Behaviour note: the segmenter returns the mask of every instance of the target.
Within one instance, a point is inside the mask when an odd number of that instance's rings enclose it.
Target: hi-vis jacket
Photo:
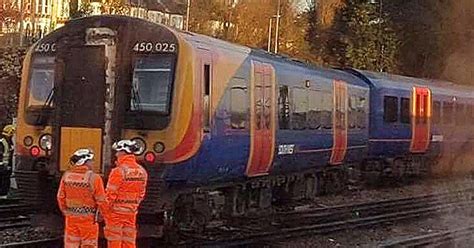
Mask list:
[[[143,199],[145,195],[148,175],[145,169],[137,163],[134,155],[125,155],[117,159],[117,166],[110,173],[108,182],[106,195],[112,212],[136,214],[140,203]]]
[[[83,165],[74,168],[66,172],[61,179],[60,185],[57,196],[57,200],[60,208],[65,216],[90,216],[95,217],[98,208],[104,216],[107,213],[108,206],[106,200],[103,182],[100,176],[87,168],[87,166]]]

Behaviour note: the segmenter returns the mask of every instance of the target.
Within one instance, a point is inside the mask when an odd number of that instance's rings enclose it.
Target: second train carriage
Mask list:
[[[471,96],[464,91],[426,82],[418,83],[366,72],[350,72],[312,67],[303,63],[196,34],[175,31],[167,27],[128,17],[114,16],[97,16],[75,20],[41,40],[29,51],[24,63],[19,104],[17,143],[17,177],[23,193],[36,196],[43,194],[44,190],[32,187],[31,177],[41,172],[37,179],[58,177],[68,166],[67,159],[72,151],[80,147],[90,147],[97,153],[96,170],[106,176],[112,167],[111,143],[117,139],[128,138],[138,141],[142,148],[138,155],[148,170],[150,177],[147,197],[142,207],[142,213],[158,214],[168,210],[178,222],[189,223],[206,220],[217,214],[244,214],[251,208],[266,209],[277,199],[310,197],[324,189],[329,190],[336,188],[345,180],[347,170],[374,161],[383,161],[382,168],[393,168],[393,161],[401,158],[408,164],[412,154],[432,158],[439,155],[442,143],[461,134],[431,124],[436,118],[437,101],[443,102],[443,119],[449,118],[449,99],[456,98],[463,103],[467,112],[472,111]],[[397,144],[386,141],[400,140]]]

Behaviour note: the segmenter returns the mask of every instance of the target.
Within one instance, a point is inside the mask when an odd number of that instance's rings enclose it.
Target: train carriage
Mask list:
[[[380,172],[384,170],[393,176],[402,177],[409,175],[419,175],[430,170],[451,170],[455,160],[462,161],[472,151],[473,111],[474,96],[472,87],[455,85],[449,82],[421,79],[367,71],[347,70],[366,81],[371,87],[369,151],[366,164],[373,167],[364,169]],[[438,163],[438,168],[434,165]]]
[[[20,187],[30,195],[44,194],[41,190],[29,187],[33,183],[20,177],[40,171],[48,173],[50,178],[57,179],[62,171],[67,170],[70,153],[80,147],[91,147],[97,154],[95,171],[107,175],[113,165],[111,143],[118,139],[127,138],[136,140],[142,148],[137,155],[150,173],[148,193],[142,208],[142,213],[157,214],[167,211],[176,215],[189,212],[188,207],[204,212],[205,217],[214,212],[209,206],[199,207],[202,202],[220,202],[219,213],[224,209],[232,214],[243,214],[250,208],[267,209],[275,198],[285,198],[274,194],[276,188],[285,191],[284,195],[314,195],[324,186],[330,189],[331,183],[342,184],[344,164],[358,164],[367,152],[369,89],[363,80],[342,71],[318,68],[296,61],[200,35],[182,32],[134,18],[117,16],[99,16],[74,20],[41,40],[30,50],[25,61],[19,104],[17,147],[17,174],[20,179]],[[183,217],[182,222],[193,222]]]
[[[324,69],[290,59],[193,33],[183,32],[135,18],[120,16],[93,16],[72,21],[45,37],[32,47],[25,58],[20,92],[16,149],[17,160],[16,175],[22,195],[41,204],[49,202],[62,172],[69,167],[68,158],[76,148],[87,147],[96,151],[95,170],[106,177],[113,165],[111,143],[123,138],[136,140],[142,149],[136,155],[150,174],[147,195],[139,213],[151,224],[176,223],[183,225],[203,225],[212,219],[224,216],[238,216],[257,211],[267,211],[275,204],[289,200],[313,197],[323,192],[333,192],[346,185],[348,174],[356,169],[369,173],[372,167],[379,175],[388,168],[389,174],[403,176],[401,170],[416,164],[427,165],[455,147],[464,152],[471,148],[473,99],[472,90],[447,84],[361,71]]]

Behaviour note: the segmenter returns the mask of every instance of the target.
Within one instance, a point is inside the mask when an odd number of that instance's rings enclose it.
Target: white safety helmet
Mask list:
[[[94,158],[94,154],[92,150],[88,149],[79,149],[74,152],[70,159],[71,164],[78,166],[84,165],[87,161],[91,160]]]
[[[118,152],[120,151],[124,151],[128,154],[135,154],[139,149],[137,142],[132,140],[121,140],[117,142],[116,142],[112,145],[112,149],[113,149]]]

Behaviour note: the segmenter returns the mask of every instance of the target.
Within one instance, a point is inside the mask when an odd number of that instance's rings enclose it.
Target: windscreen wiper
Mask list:
[[[48,94],[46,101],[44,103],[40,109],[40,111],[37,118],[36,123],[39,124],[40,124],[40,120],[42,119],[43,115],[47,108],[49,108],[53,102],[54,98],[55,87],[53,87]]]
[[[142,109],[140,97],[138,90],[134,87],[132,85],[132,99],[134,106],[134,111],[138,112],[138,117],[140,124],[140,128],[143,128],[144,124],[142,113]]]

